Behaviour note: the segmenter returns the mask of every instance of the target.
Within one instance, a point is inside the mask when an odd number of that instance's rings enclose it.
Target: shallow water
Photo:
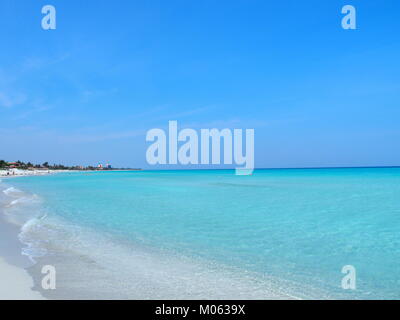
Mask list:
[[[233,171],[225,170],[73,173],[36,177],[20,177],[2,183],[8,203],[3,209],[8,220],[22,227],[21,240],[26,244],[24,252],[37,262],[31,273],[39,279],[41,264],[53,264],[57,266],[60,287],[51,296],[58,298],[273,298],[295,298],[388,299],[399,298],[400,274],[397,264],[400,258],[400,168],[366,168],[362,169],[316,169],[256,170],[252,176],[235,176]],[[341,289],[342,269],[346,265],[353,265],[357,272],[357,290],[345,290]],[[9,189],[11,185],[19,190]]]

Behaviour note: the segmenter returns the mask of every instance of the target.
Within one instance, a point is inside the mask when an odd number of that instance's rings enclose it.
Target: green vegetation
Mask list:
[[[0,160],[0,168],[4,168],[8,166],[8,163],[6,161],[2,160]]]
[[[33,164],[30,162],[25,163],[21,161],[12,162],[8,162],[4,160],[0,160],[0,169],[11,169],[16,168],[14,169],[31,170],[37,169],[50,170],[86,170],[90,171],[97,170],[105,170],[103,171],[112,170],[142,170],[140,169],[120,168],[102,167],[86,166],[88,167],[78,166],[67,166],[60,164],[56,164],[50,165],[47,161],[42,164]]]
[[[31,169],[39,169],[60,170],[84,170],[84,168],[79,166],[73,166],[73,167],[61,165],[62,164],[57,164],[49,165],[48,161],[43,163],[44,164],[33,164],[30,162],[24,163],[26,162],[19,161],[13,162],[9,162],[2,160],[0,160],[0,169],[7,169],[14,168],[26,170]]]

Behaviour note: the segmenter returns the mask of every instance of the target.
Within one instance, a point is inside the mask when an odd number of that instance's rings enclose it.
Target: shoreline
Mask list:
[[[71,251],[59,251],[56,255],[35,258],[35,264],[28,257],[20,252],[24,246],[19,237],[21,230],[20,226],[7,221],[2,213],[1,208],[8,205],[13,198],[9,196],[0,189],[1,196],[0,200],[0,281],[5,280],[7,290],[0,291],[0,299],[12,300],[19,299],[27,300],[48,299],[64,300],[69,299],[165,299],[170,296],[174,299],[186,299],[190,298],[215,299],[234,298],[245,299],[251,292],[251,297],[258,299],[262,297],[268,299],[302,299],[281,291],[271,280],[265,279],[265,283],[249,274],[243,279],[236,269],[204,261],[199,258],[194,259],[169,253],[162,250],[139,246],[126,246],[121,242],[110,242],[107,235],[90,233],[89,238],[106,246],[105,252],[112,252],[118,249],[127,259],[122,266],[114,264],[115,256],[99,255],[92,256],[92,251],[84,250],[77,252]],[[44,265],[54,265],[57,269],[57,289],[62,289],[55,291],[45,291],[40,286],[43,276],[40,267]],[[117,290],[114,283],[120,281],[118,277],[113,276],[120,271],[131,285],[121,284]],[[191,288],[185,295],[174,291],[170,282],[181,288],[182,292]],[[107,286],[100,291],[96,284],[103,280],[105,275]],[[6,189],[12,187],[12,182],[4,181]],[[90,285],[82,280],[82,271],[85,279],[90,279]],[[234,288],[227,291],[227,281]],[[136,267],[138,271],[132,273],[132,266]],[[169,278],[169,282],[165,283],[165,273]],[[239,289],[248,293],[237,293]],[[182,281],[182,274],[187,280]],[[85,233],[92,231],[84,229]],[[158,288],[156,293],[153,286]],[[253,293],[255,289],[259,294]]]
[[[0,189],[0,275],[8,279],[7,286],[15,285],[14,293],[0,291],[0,299],[52,299],[60,300],[71,299],[161,299],[222,299],[312,299],[317,288],[310,290],[310,295],[298,290],[297,284],[270,276],[242,270],[238,268],[206,260],[199,257],[180,256],[174,252],[130,243],[126,246],[123,241],[111,241],[107,234],[93,233],[91,229],[79,227],[79,233],[85,236],[81,242],[67,250],[58,250],[64,243],[56,236],[55,249],[56,255],[34,257],[36,263],[27,265],[28,256],[21,254],[21,249],[26,247],[19,237],[21,233],[20,223],[14,224],[2,215],[2,207],[12,217],[7,207],[12,201],[21,196],[18,190],[11,190],[13,183],[0,177],[3,183]],[[54,265],[57,269],[57,290],[44,291],[40,286],[43,276],[40,268],[45,265]],[[110,252],[117,252],[124,257],[123,264],[115,264],[117,260]],[[61,234],[68,237],[76,230],[67,227]],[[100,252],[92,251],[92,243],[96,243],[96,248],[102,248]],[[27,172],[18,176],[33,176],[32,172]],[[50,239],[53,234],[44,234],[43,239]],[[330,298],[324,291],[317,295]],[[11,261],[10,257],[15,260],[19,257],[24,262]],[[93,240],[86,247],[87,239]],[[125,277],[121,283],[120,275]],[[164,281],[167,274],[168,282]],[[101,281],[102,287],[97,286]],[[227,288],[226,283],[230,284]]]
[[[0,247],[0,300],[41,300],[45,299],[40,292],[33,289],[34,285],[34,280],[29,273],[27,269],[32,263],[27,256],[22,255],[22,249],[23,245],[18,238],[19,229],[11,224],[1,217],[0,222],[0,237],[2,244]]]
[[[35,170],[15,169],[0,169],[0,178],[11,178],[23,176],[40,176],[58,173],[73,172],[72,170]]]
[[[24,268],[9,264],[0,256],[0,280],[1,284],[0,289],[0,300],[47,300],[39,292],[32,289],[34,285],[33,278],[29,274]]]
[[[3,197],[0,206],[0,284],[0,300],[44,300],[46,299],[40,292],[33,289],[35,285],[33,277],[29,273],[27,268],[32,266],[32,261],[22,253],[23,243],[19,240],[20,227],[6,220],[2,210],[5,204]],[[54,172],[38,172],[26,170],[18,170],[12,175],[7,175],[6,171],[0,170],[0,185],[4,181],[9,181],[7,179],[24,176],[33,176],[49,174]],[[3,193],[3,189],[0,192]]]

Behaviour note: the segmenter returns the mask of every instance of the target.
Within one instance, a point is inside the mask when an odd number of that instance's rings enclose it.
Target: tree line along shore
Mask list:
[[[126,168],[114,168],[109,165],[104,166],[100,164],[96,166],[83,166],[79,165],[75,166],[68,166],[60,164],[54,164],[52,165],[45,161],[43,164],[34,164],[30,162],[24,162],[20,161],[12,162],[8,162],[4,160],[0,160],[0,170],[10,170],[14,169],[27,170],[72,170],[83,171],[88,170],[86,171],[109,170],[140,170],[142,169]]]

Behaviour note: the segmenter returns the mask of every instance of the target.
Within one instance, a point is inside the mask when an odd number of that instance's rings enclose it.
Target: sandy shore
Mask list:
[[[27,257],[21,254],[22,244],[17,237],[18,236],[19,228],[4,221],[3,217],[0,217],[0,296],[0,300],[31,300],[44,299],[39,292],[32,290],[33,284],[33,280],[24,267],[28,267],[31,263]]]
[[[33,279],[29,275],[25,269],[15,266],[9,264],[5,262],[3,258],[0,257],[0,300],[33,300],[44,299],[40,293],[31,289],[33,286]]]
[[[22,244],[18,238],[18,234],[20,231],[18,227],[7,222],[3,216],[0,202],[0,300],[32,300],[45,299],[39,292],[31,290],[34,284],[33,280],[26,270],[25,268],[31,264],[28,258],[21,254]],[[39,170],[21,170],[15,169],[12,171],[0,170],[0,178],[6,178],[5,181],[9,181],[10,178],[21,176],[50,174],[51,172]],[[5,197],[1,199],[4,201]]]
[[[30,170],[14,169],[10,169],[6,170],[2,169],[0,171],[0,177],[9,177],[22,176],[41,175],[45,175],[58,172],[68,172],[68,170]]]

